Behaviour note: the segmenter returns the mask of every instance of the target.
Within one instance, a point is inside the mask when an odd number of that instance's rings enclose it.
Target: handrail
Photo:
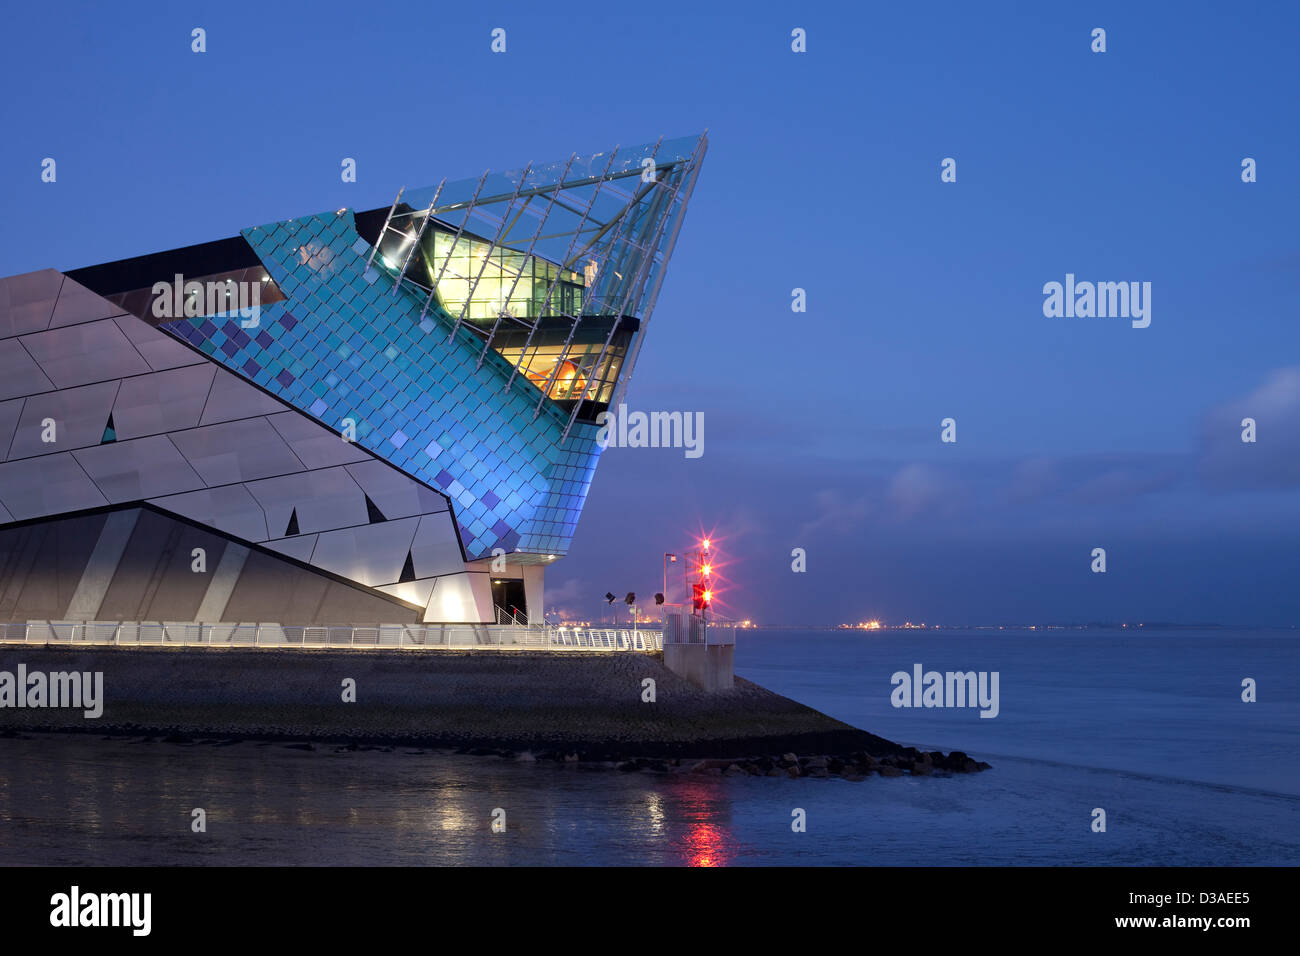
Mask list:
[[[663,632],[638,628],[568,627],[546,624],[473,624],[284,625],[277,623],[245,623],[30,621],[0,624],[0,644],[245,647],[270,648],[332,648],[461,649],[580,650],[655,652],[663,649]]]

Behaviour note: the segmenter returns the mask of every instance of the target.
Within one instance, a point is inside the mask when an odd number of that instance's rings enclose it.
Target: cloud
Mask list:
[[[900,468],[891,481],[886,496],[889,517],[899,521],[907,521],[923,515],[933,517],[951,514],[965,498],[965,492],[961,483],[933,466],[922,463],[911,463]]]
[[[1022,460],[1013,466],[1006,490],[1007,497],[1014,503],[1024,503],[1042,498],[1056,491],[1061,487],[1062,479],[1058,466],[1060,460],[1040,457]]]
[[[1276,370],[1261,384],[1243,397],[1232,400],[1208,412],[1203,423],[1200,472],[1207,486],[1219,491],[1282,489],[1300,487],[1300,365]],[[1243,422],[1247,417],[1256,421],[1256,442],[1242,442]]]
[[[1136,497],[1168,489],[1176,484],[1180,476],[1176,469],[1154,467],[1155,462],[1143,460],[1135,465],[1124,465],[1109,468],[1079,483],[1071,492],[1071,497],[1078,502],[1091,505],[1098,504],[1117,504]]]
[[[799,527],[798,536],[804,541],[818,531],[848,531],[856,527],[871,514],[874,509],[868,495],[849,495],[837,489],[823,489],[812,493],[812,516]]]

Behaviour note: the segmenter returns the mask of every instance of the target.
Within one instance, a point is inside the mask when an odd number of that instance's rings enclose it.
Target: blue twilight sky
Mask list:
[[[571,554],[548,573],[548,605],[589,614],[603,592],[658,591],[663,551],[682,551],[700,527],[712,529],[723,553],[722,609],[766,623],[912,619],[952,623],[1135,620],[1300,624],[1300,356],[1296,298],[1300,290],[1300,67],[1293,47],[1300,11],[1294,4],[782,3],[637,4],[222,2],[30,4],[8,10],[0,42],[0,274],[72,268],[236,234],[243,227],[335,208],[387,206],[399,188],[709,129],[711,145],[628,397],[632,408],[703,412],[706,453],[691,461],[679,450],[611,449],[603,456]],[[1071,272],[1081,280],[1151,282],[1151,327],[1136,330],[1124,319],[1044,318],[1042,286]],[[339,181],[343,156],[358,159],[358,183]],[[1240,442],[1242,417],[1258,420],[1258,443]],[[940,419],[957,419],[957,443],[940,443]],[[57,158],[58,183],[40,182],[40,161]],[[1093,547],[1107,549],[1107,574],[1090,573]],[[189,51],[193,27],[207,30],[208,53]],[[507,53],[490,52],[492,28],[507,29]],[[940,183],[943,158],[957,159],[957,183]],[[792,288],[807,289],[807,313],[791,313]],[[1241,182],[1242,158],[1257,160],[1258,182]],[[807,53],[791,52],[792,28],[807,30]],[[1106,28],[1107,52],[1090,51],[1092,28]],[[794,547],[807,549],[807,573],[790,571]]]

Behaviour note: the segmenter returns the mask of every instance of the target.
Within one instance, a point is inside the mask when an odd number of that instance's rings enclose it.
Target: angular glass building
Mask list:
[[[345,209],[245,229],[236,237],[62,273],[50,269],[0,280],[0,620],[269,621],[297,624],[541,621],[545,566],[567,553],[598,459],[596,415],[620,400],[632,372],[708,141],[697,135],[399,192],[392,206],[361,212]]]

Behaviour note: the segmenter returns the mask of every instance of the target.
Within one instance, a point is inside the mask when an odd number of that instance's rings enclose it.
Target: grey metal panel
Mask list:
[[[44,372],[57,387],[64,388],[152,371],[113,320],[106,320],[54,329],[23,336],[19,339]]]
[[[120,382],[111,381],[103,383],[36,395],[26,399],[19,424],[9,449],[9,460],[52,454],[62,451],[100,444]],[[42,440],[43,421],[48,418],[55,422],[55,442],[47,443]]]
[[[97,620],[100,607],[107,592],[140,515],[139,508],[109,514],[103,527],[64,616],[65,620]]]
[[[284,534],[292,513],[296,511],[299,531],[305,533],[368,524],[368,515],[362,491],[342,467],[338,467],[278,477],[262,481],[247,482],[245,486],[264,509],[271,532]]]
[[[487,598],[474,592],[483,590],[476,580],[485,576],[466,573],[438,576],[424,614],[424,622],[473,622],[491,619],[490,583]],[[487,607],[479,607],[485,603]]]
[[[107,517],[104,513],[51,519],[18,527],[0,528],[0,553],[5,553],[6,577],[0,577],[0,620],[13,621],[58,619],[64,614]]]
[[[0,402],[0,461],[4,461],[8,457],[7,453],[16,431],[24,403],[24,399],[16,399],[5,402]]]
[[[45,456],[0,464],[0,501],[17,520],[103,506],[108,503],[69,452]]]
[[[229,372],[218,368],[210,397],[200,424],[207,425],[286,411],[287,405],[248,384]]]
[[[210,486],[224,485],[302,471],[303,466],[277,432],[264,417],[201,427],[194,430],[175,433],[171,436],[180,450]]]
[[[206,363],[202,366],[183,368],[124,379],[112,408],[117,439],[123,440],[196,427],[199,423],[217,367]]]
[[[0,279],[0,338],[43,330],[48,327],[65,276],[53,269],[48,269]]]
[[[52,318],[48,327],[52,329],[123,314],[125,310],[69,278],[65,277]]]
[[[311,559],[312,564],[371,587],[397,582],[420,519],[413,518],[321,533]]]
[[[411,548],[414,569],[418,578],[428,577],[465,571],[465,564],[450,512],[422,517]]]
[[[137,501],[156,496],[180,493],[203,488],[203,482],[167,437],[161,435],[125,441],[119,441],[79,450],[73,454],[110,503]]]
[[[354,462],[371,460],[369,454],[352,442],[345,441],[342,437],[295,411],[268,416],[268,419],[289,444],[295,453],[310,470]]]
[[[189,621],[193,619],[210,582],[209,571],[195,572],[193,565],[195,548],[202,548],[210,565],[216,566],[225,552],[226,539],[211,530],[196,528],[169,515],[158,514],[151,510],[141,510],[138,522],[98,611],[99,620],[118,621]]]
[[[318,534],[308,534],[304,535],[277,539],[265,542],[264,546],[271,549],[295,558],[306,563],[310,560],[318,538]]]
[[[196,621],[216,623],[224,621],[223,614],[240,576],[250,552],[248,548],[231,541],[225,549],[217,566],[213,571],[209,585],[195,615]]]
[[[255,551],[250,554],[224,615],[227,619],[250,621],[278,620],[306,624],[331,624],[391,622],[411,622],[418,620],[419,614],[396,603],[396,599],[376,592],[330,580],[321,574],[300,568],[275,555]]]
[[[376,589],[410,603],[423,607],[427,605],[434,587],[435,579],[430,578],[422,581],[420,580],[398,584],[380,586]]]
[[[365,462],[348,465],[346,469],[385,516],[390,519],[449,511],[449,505],[444,497],[419,483],[385,462],[370,459]]]
[[[135,316],[127,314],[113,318],[115,322],[150,366],[157,371],[191,365],[208,363],[207,359],[170,336],[156,329]]]
[[[0,340],[0,399],[4,399],[53,390],[54,386],[41,370],[17,338]]]
[[[244,540],[258,542],[265,541],[269,536],[263,511],[252,496],[243,485],[236,484],[227,486],[150,499],[151,503],[163,509],[215,528]]]

